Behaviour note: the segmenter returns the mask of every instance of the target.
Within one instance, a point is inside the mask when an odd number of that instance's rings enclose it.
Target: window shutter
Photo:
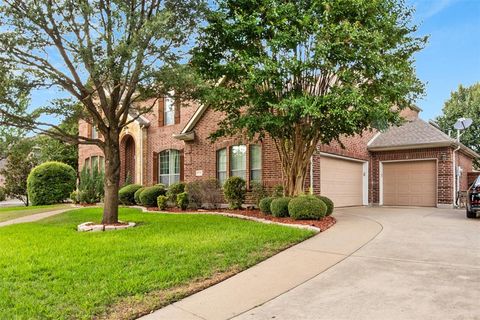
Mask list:
[[[180,150],[180,181],[184,181],[184,150]]]
[[[153,159],[152,163],[153,167],[152,173],[153,171],[153,176],[152,178],[153,184],[157,184],[158,182],[158,173],[159,175],[158,168],[158,153],[154,152],[153,153]]]
[[[179,102],[177,98],[174,103],[175,103],[174,118],[174,122],[175,124],[179,124],[180,122],[180,109],[181,107]]]
[[[158,101],[158,125],[159,127],[164,126],[164,115],[165,101],[164,97],[160,97]]]

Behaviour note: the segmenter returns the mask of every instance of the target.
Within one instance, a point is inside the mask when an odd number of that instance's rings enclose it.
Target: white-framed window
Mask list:
[[[227,178],[227,150],[228,149],[224,148],[217,151],[217,179],[219,182],[222,186]]]
[[[171,125],[175,123],[175,106],[174,99],[168,96],[165,96],[164,111],[164,125]]]
[[[105,169],[105,158],[102,156],[92,156],[90,157],[85,159],[85,164],[84,166],[92,170],[92,169],[96,167],[99,171],[104,171]]]
[[[160,152],[158,160],[159,170],[158,169],[159,175],[159,182],[167,186],[180,181],[180,153],[178,150],[171,149]]]
[[[246,179],[246,166],[247,160],[246,156],[247,152],[247,148],[244,144],[230,147],[230,176],[236,176],[241,178]]]
[[[261,182],[262,178],[262,159],[261,146],[259,145],[250,145],[250,155],[249,153],[250,161],[250,181]]]
[[[98,136],[98,131],[96,127],[92,125],[91,128],[91,138],[94,139],[98,139],[99,135]]]

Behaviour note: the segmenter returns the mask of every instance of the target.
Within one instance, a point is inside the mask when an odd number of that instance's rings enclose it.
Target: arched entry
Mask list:
[[[122,164],[122,179],[124,183],[129,176],[130,178],[130,182],[133,183],[135,182],[135,142],[132,136],[126,135],[123,139],[122,147],[123,151]]]

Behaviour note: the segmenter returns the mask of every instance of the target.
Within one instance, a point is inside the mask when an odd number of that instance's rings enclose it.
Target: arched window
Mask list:
[[[168,149],[159,153],[158,162],[159,182],[167,186],[180,181],[180,151],[172,149]]]

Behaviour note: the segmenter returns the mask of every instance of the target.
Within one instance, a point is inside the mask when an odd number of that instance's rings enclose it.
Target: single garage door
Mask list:
[[[320,161],[321,165],[321,194],[332,199],[336,207],[351,206],[359,206],[363,205],[364,183],[364,162],[353,161],[330,157],[322,156]]]
[[[436,161],[404,161],[402,162],[389,162],[383,163],[383,204],[397,206],[436,206]]]

